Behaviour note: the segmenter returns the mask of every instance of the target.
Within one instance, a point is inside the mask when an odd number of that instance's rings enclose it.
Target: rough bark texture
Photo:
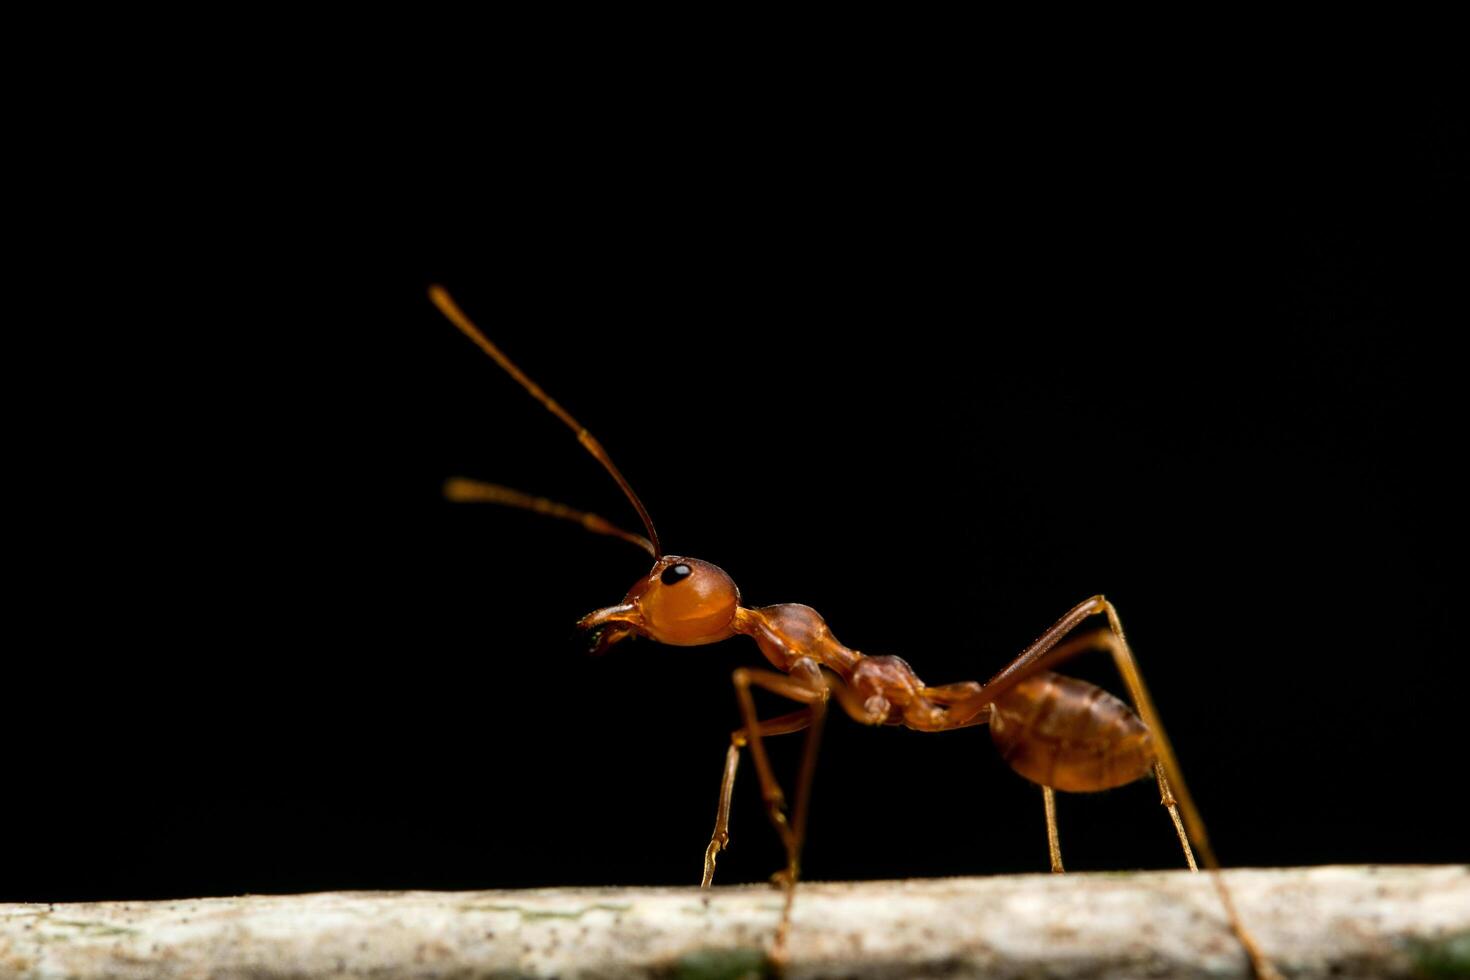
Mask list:
[[[271,978],[672,977],[756,977],[770,968],[764,959],[782,906],[779,892],[755,886],[716,888],[561,889],[456,893],[371,892],[57,905],[0,905],[0,978]],[[1245,957],[1228,930],[1208,876],[1165,872],[806,884],[799,890],[787,977],[1217,977],[1245,975]],[[1228,871],[1228,880],[1245,918],[1274,962],[1291,977],[1470,976],[1470,866],[1332,868]]]

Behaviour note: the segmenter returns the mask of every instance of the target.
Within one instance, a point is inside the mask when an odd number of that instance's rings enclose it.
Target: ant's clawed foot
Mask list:
[[[788,866],[777,871],[772,874],[769,879],[772,885],[783,890],[794,886],[798,879],[798,870],[793,866]]]
[[[701,884],[702,889],[711,887],[718,854],[729,847],[730,839],[728,833],[722,833],[713,837],[707,847],[704,859],[704,869]]]
[[[787,943],[787,937],[783,930],[778,930],[771,949],[767,956],[769,970],[766,975],[777,978],[784,977],[790,961]]]
[[[707,846],[705,858],[707,867],[712,867],[718,854],[729,848],[730,844],[730,839],[728,835],[721,835],[712,839]]]

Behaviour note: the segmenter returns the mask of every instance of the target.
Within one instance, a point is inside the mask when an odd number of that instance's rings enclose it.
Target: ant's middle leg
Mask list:
[[[1055,792],[1051,786],[1042,786],[1048,838],[1048,848],[1052,873],[1060,874],[1064,872],[1059,843],[1059,837],[1056,819]]]
[[[1190,871],[1198,872],[1198,868],[1186,829],[1180,814],[1178,803],[1172,792],[1161,762],[1155,762],[1155,772],[1161,796],[1161,802],[1168,810]]]
[[[745,727],[733,732],[727,754],[715,826],[705,856],[701,888],[711,887],[717,854],[729,846],[729,834],[728,829],[731,801],[741,750],[749,743],[749,732]],[[804,708],[789,714],[760,722],[758,727],[761,738],[806,730],[811,725],[811,711]]]

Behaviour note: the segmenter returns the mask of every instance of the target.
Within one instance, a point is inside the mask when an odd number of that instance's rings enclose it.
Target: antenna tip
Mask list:
[[[443,494],[446,499],[452,502],[467,502],[475,499],[475,486],[473,482],[461,477],[455,477],[447,479],[443,486]]]

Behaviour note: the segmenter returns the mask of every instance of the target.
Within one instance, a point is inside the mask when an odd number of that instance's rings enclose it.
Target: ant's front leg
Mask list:
[[[745,729],[769,815],[788,852],[788,871],[795,876],[804,826],[806,798],[809,794],[810,775],[814,765],[818,724],[824,716],[827,689],[816,661],[802,657],[793,666],[790,677],[774,671],[739,668],[732,674],[738,698],[746,722]],[[762,726],[757,717],[751,691],[753,685],[807,705],[808,724],[802,727],[809,729],[798,786],[797,803],[793,819],[787,822],[785,797],[774,775],[762,739]]]
[[[787,856],[787,867],[776,877],[785,890],[785,902],[772,953],[778,963],[784,960],[794,898],[795,885],[799,877],[800,853],[804,838],[811,786],[820,734],[825,715],[828,690],[816,660],[804,657],[791,664],[789,676],[771,670],[736,669],[733,677],[749,740],[749,745],[761,783],[768,816],[782,840]],[[787,820],[784,796],[772,770],[762,739],[762,727],[757,717],[751,691],[753,685],[807,705],[808,729],[798,780],[795,807],[791,820]]]
[[[749,732],[746,727],[732,733],[722,781],[716,822],[705,856],[701,888],[711,887],[717,854],[729,846],[729,834],[728,830],[731,800],[741,751],[749,742]],[[811,724],[811,711],[804,708],[786,715],[760,722],[758,728],[760,738],[806,730]]]

